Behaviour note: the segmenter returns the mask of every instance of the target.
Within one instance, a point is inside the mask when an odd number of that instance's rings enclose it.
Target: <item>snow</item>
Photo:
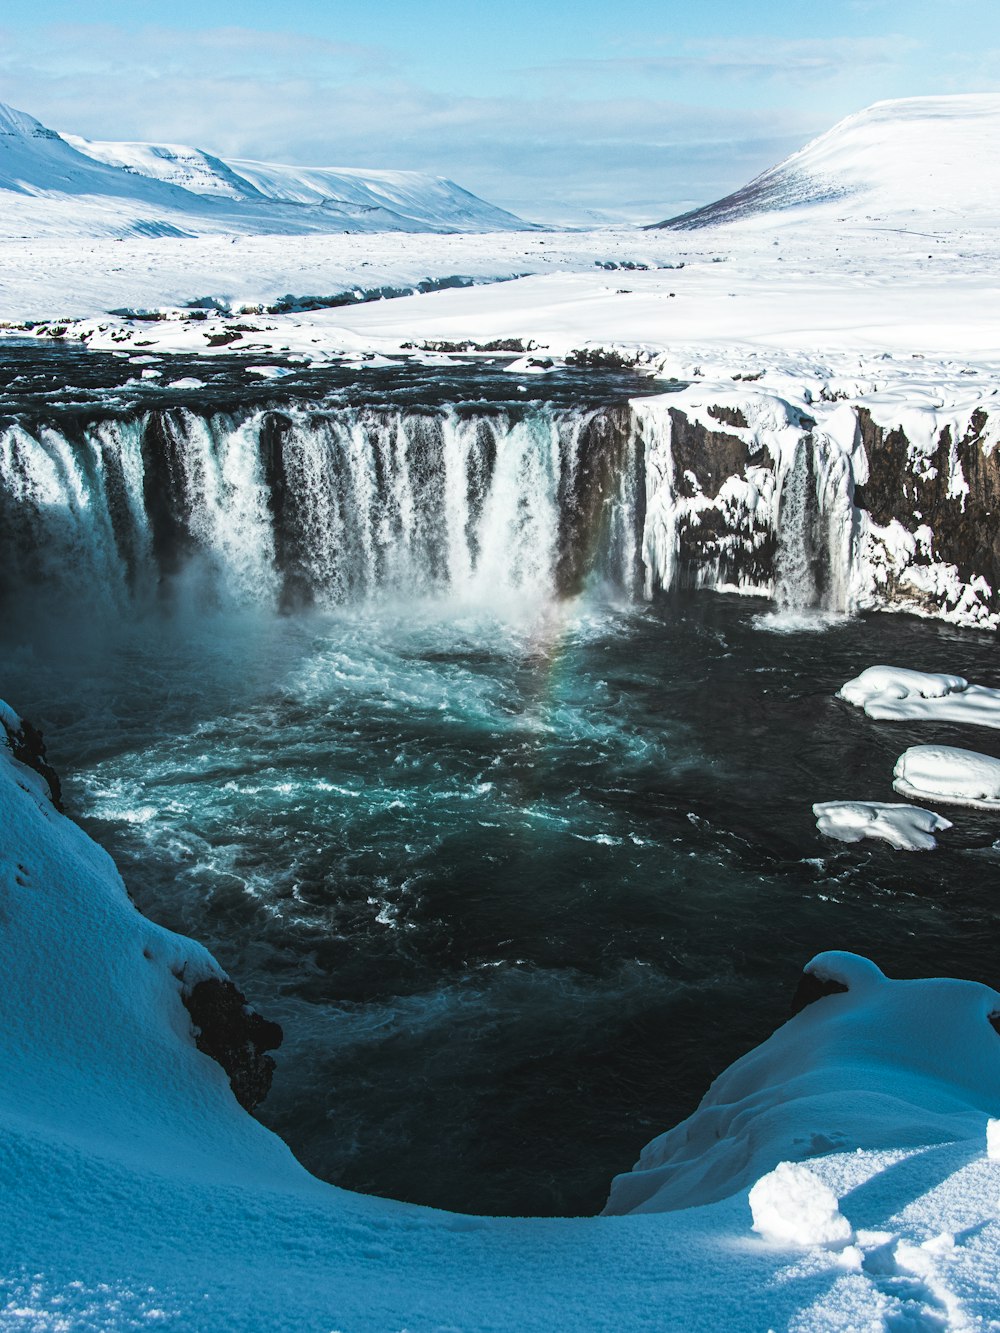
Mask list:
[[[180,985],[221,973],[205,949],[155,926],[133,908],[111,860],[48,802],[43,781],[0,748],[0,1189],[0,1327],[310,1329],[789,1329],[994,1328],[1000,1315],[997,1132],[987,1127],[1000,1108],[1000,994],[954,979],[892,980],[854,954],[819,954],[807,970],[848,987],[811,1004],[716,1079],[693,1116],[648,1144],[635,1169],[615,1178],[604,1218],[508,1219],[457,1216],[345,1193],[309,1177],[282,1143],[238,1107],[221,1070],[195,1048]],[[253,350],[260,371],[287,358],[387,357],[437,344],[519,339],[529,359],[559,358],[578,348],[617,350],[682,391],[641,402],[652,481],[647,553],[669,583],[681,511],[665,480],[671,460],[670,408],[715,431],[719,406],[741,412],[747,426],[725,427],[768,463],[686,502],[694,515],[717,503],[745,516],[748,536],[768,531],[803,434],[818,442],[822,484],[852,548],[842,606],[875,606],[888,586],[911,590],[914,610],[933,594],[957,623],[990,625],[985,588],[934,557],[929,525],[850,528],[844,507],[868,474],[857,414],[906,431],[915,468],[934,468],[942,430],[962,440],[976,412],[988,413],[983,452],[1000,444],[1000,281],[995,96],[879,106],[805,150],[794,170],[815,194],[760,221],[693,231],[404,235],[416,215],[408,173],[349,173],[224,162],[192,148],[68,143],[24,114],[0,109],[0,318],[23,337],[22,321],[58,321],[64,337],[123,354],[203,351],[239,309],[462,276],[483,284],[349,306],[243,317],[250,334],[217,356]],[[909,797],[1000,807],[1000,761],[966,750],[917,745],[898,760],[895,787]],[[889,675],[861,690],[865,711],[906,708],[906,718],[984,722],[992,690],[882,667]],[[818,805],[831,827],[917,841],[947,824],[932,812],[860,801]],[[375,237],[348,235],[331,191],[383,188]],[[428,184],[421,197],[428,221],[464,200]],[[947,488],[960,504],[969,484],[952,451]],[[120,309],[163,311],[155,324],[108,313]],[[206,320],[189,319],[191,301],[211,308]],[[0,704],[0,720],[13,732],[17,715]]]
[[[248,162],[230,164],[199,149],[180,145],[92,142],[74,135],[60,136],[29,115],[0,103],[0,237],[123,237],[279,235],[338,232],[523,230],[530,225],[443,178],[420,173],[297,168]]]
[[[963,94],[881,101],[845,119],[776,166],[761,174],[735,194],[662,225],[694,227],[741,220],[753,225],[791,211],[832,214],[839,219],[882,221],[886,215],[940,213],[943,209],[966,218],[979,212],[994,217],[1000,208],[1000,176],[993,165],[1000,132],[1000,95]]]
[[[831,1189],[809,1168],[795,1162],[782,1162],[753,1186],[748,1195],[753,1221],[753,1229],[769,1241],[807,1248],[811,1246],[843,1246],[854,1239],[853,1229],[839,1209],[839,1201]]]
[[[1000,729],[1000,689],[971,684],[959,676],[925,672],[888,666],[875,666],[868,669],[842,687],[837,696],[863,709],[868,716],[880,720],[903,720],[963,723]]]
[[[774,1329],[879,1328],[885,1318],[925,1327],[943,1309],[951,1327],[984,1328],[997,1309],[1000,1244],[995,1163],[987,1159],[987,1121],[1000,1102],[1000,1040],[985,1019],[1000,1007],[1000,994],[970,982],[886,980],[874,965],[851,955],[820,955],[811,971],[841,978],[850,990],[812,1004],[721,1077],[693,1117],[671,1134],[672,1154],[652,1145],[643,1158],[649,1171],[617,1180],[611,1202],[637,1214],[573,1220],[464,1217],[346,1193],[311,1178],[278,1139],[239,1108],[220,1068],[196,1049],[180,985],[221,973],[205,949],[151,923],[135,910],[109,857],[48,802],[44,783],[0,745],[0,963],[5,981],[0,997],[0,1189],[0,1326],[6,1328],[280,1330],[509,1330]],[[12,709],[0,704],[0,720],[14,733],[21,725]],[[665,1173],[649,1155],[673,1158]]]
[[[614,1214],[659,1212],[700,1204],[750,1186],[784,1160],[811,1160],[828,1154],[977,1138],[985,1152],[985,1122],[1000,1096],[1000,1039],[987,1020],[1000,1009],[1000,994],[976,983],[946,980],[906,981],[887,979],[873,962],[851,954],[832,952],[818,955],[805,968],[820,980],[835,980],[848,989],[811,1004],[717,1078],[691,1118],[647,1144],[633,1172],[615,1178],[607,1211]]]
[[[1000,760],[980,753],[956,747],[928,745],[909,747],[895,765],[893,787],[902,794],[915,799],[926,799],[990,810],[1000,809]]]
[[[812,808],[820,833],[846,843],[855,843],[867,838],[882,840],[899,849],[911,851],[930,850],[938,846],[933,834],[952,828],[952,823],[933,812],[909,805],[859,801],[835,801],[814,804]]]

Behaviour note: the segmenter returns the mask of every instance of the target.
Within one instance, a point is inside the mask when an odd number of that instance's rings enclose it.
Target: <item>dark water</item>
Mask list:
[[[559,368],[545,374],[512,372],[507,368],[520,358],[510,355],[442,358],[431,365],[401,358],[368,363],[336,360],[307,363],[269,351],[252,354],[227,352],[214,359],[193,355],[158,356],[132,343],[127,353],[96,353],[78,345],[0,338],[0,426],[11,421],[103,420],[177,406],[201,414],[299,406],[387,411],[429,410],[453,403],[467,413],[543,402],[557,409],[583,409],[625,402],[637,395],[681,387],[626,370]]]
[[[495,1213],[572,1213],[598,1210],[612,1174],[630,1166],[644,1142],[692,1110],[715,1074],[784,1020],[800,967],[822,948],[859,950],[896,976],[954,974],[997,985],[996,907],[1000,884],[1000,830],[992,817],[946,810],[956,825],[937,852],[912,856],[872,843],[851,847],[820,839],[809,808],[815,800],[892,798],[891,767],[908,744],[936,740],[1000,754],[1000,735],[960,727],[878,723],[832,697],[842,683],[875,662],[954,672],[997,686],[996,638],[900,617],[868,617],[812,632],[769,633],[756,619],[766,604],[707,593],[654,606],[614,604],[595,594],[575,601],[486,608],[453,601],[387,601],[341,612],[284,617],[246,611],[190,619],[153,617],[107,635],[63,623],[46,633],[5,625],[3,695],[44,728],[73,813],[112,852],[140,906],[156,919],[201,938],[288,1036],[263,1117],[317,1173],[348,1187],[452,1208]]]

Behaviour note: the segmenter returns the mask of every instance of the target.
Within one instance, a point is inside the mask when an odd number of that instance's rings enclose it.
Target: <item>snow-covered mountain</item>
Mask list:
[[[0,103],[0,237],[253,235],[340,232],[484,232],[522,229],[530,225],[442,178],[421,173],[299,168],[247,162],[227,162],[200,149],[174,145],[92,142],[72,135],[60,136],[26,113]]]
[[[201,195],[253,203],[292,204],[326,211],[341,231],[347,223],[362,222],[364,230],[407,230],[484,231],[523,226],[519,219],[487,203],[447,179],[417,172],[300,167],[242,159],[222,159],[197,148],[181,145],[128,142],[90,141],[79,136],[63,135],[64,140],[81,153],[101,163],[153,179],[164,181]]]
[[[997,219],[1000,215],[1000,170],[997,165],[1000,142],[1000,94],[974,94],[883,101],[850,116],[788,158],[721,200],[656,225],[663,228],[690,229],[763,217],[794,210],[811,219],[826,217],[859,221],[917,213]]]

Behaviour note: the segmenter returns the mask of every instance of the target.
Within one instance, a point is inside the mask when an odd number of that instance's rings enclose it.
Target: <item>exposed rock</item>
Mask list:
[[[0,713],[0,721],[15,759],[40,775],[46,781],[52,803],[57,810],[63,811],[60,780],[54,768],[46,760],[46,749],[41,731],[28,721],[17,717],[18,726],[14,726],[11,719],[16,716],[11,712],[7,717]]]
[[[862,438],[869,461],[870,478],[856,489],[856,504],[868,511],[875,523],[884,528],[895,521],[912,534],[919,528],[931,533],[931,543],[914,565],[942,564],[954,566],[962,586],[984,579],[989,591],[980,588],[979,599],[990,612],[1000,613],[1000,450],[983,448],[983,436],[988,419],[984,411],[973,412],[966,433],[956,443],[948,426],[941,430],[934,454],[917,456],[902,428],[886,430],[876,424],[867,409],[859,407],[857,415]],[[901,599],[898,580],[892,577],[886,590],[890,601]],[[942,597],[926,594],[926,609],[934,613],[941,609]],[[915,601],[913,588],[901,596]]]
[[[829,995],[848,992],[848,987],[841,982],[828,978],[820,978],[810,972],[804,971],[801,975],[792,1002],[790,1017],[793,1017],[811,1004]]]
[[[235,1097],[250,1112],[264,1100],[270,1088],[276,1063],[266,1052],[277,1049],[284,1037],[280,1025],[265,1019],[247,1006],[245,997],[230,980],[211,978],[199,982],[182,996],[195,1028],[196,1044],[201,1051],[218,1062],[228,1075]]]

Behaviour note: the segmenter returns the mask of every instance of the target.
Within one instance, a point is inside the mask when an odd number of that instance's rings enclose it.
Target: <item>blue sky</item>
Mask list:
[[[591,209],[651,220],[734,188],[842,116],[882,97],[1000,89],[1000,0],[700,0],[545,0],[282,0],[241,0],[240,5],[211,0],[36,0],[30,5],[0,8],[0,99],[31,112],[50,125],[96,137],[192,142],[218,153],[324,165],[408,167],[449,175],[474,191],[526,214],[585,218]]]

